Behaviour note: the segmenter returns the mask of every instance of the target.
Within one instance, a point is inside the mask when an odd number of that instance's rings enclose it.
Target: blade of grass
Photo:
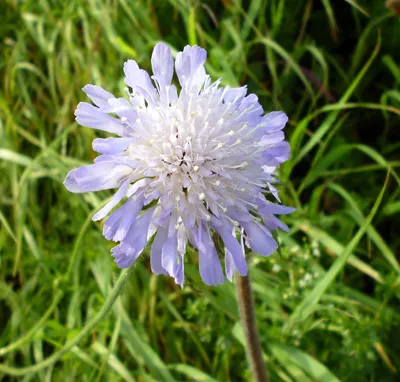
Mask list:
[[[135,382],[135,380],[129,371],[119,359],[112,353],[110,354],[108,349],[98,342],[94,342],[92,345],[92,349],[97,353],[102,356],[106,357],[107,363],[119,376],[123,378],[124,381],[131,382]]]
[[[303,191],[307,187],[311,185],[318,177],[322,176],[322,173],[330,166],[334,163],[343,159],[345,155],[349,153],[353,150],[357,150],[362,152],[367,155],[379,164],[384,166],[388,169],[390,168],[390,164],[375,150],[368,146],[360,144],[348,144],[346,145],[342,145],[337,147],[324,156],[318,164],[308,172],[307,176],[304,179],[299,188],[299,193]],[[400,187],[400,178],[395,170],[391,169],[391,174],[394,178]]]
[[[262,38],[258,39],[251,43],[251,45],[255,44],[260,43],[270,48],[274,51],[286,61],[302,82],[304,85],[312,100],[315,98],[314,92],[310,83],[303,73],[301,69],[289,53],[273,40],[267,37]]]
[[[312,378],[313,381],[326,382],[339,382],[340,380],[326,367],[314,358],[302,351],[293,347],[285,345],[278,343],[270,343],[269,348],[274,355],[278,358],[281,363],[285,365],[288,361],[289,362],[293,363],[301,369]]]
[[[187,365],[183,364],[174,364],[169,366],[170,369],[182,374],[188,377],[191,381],[212,382],[217,382],[217,380],[213,378],[209,375],[198,369],[192,366]]]
[[[359,5],[357,3],[355,0],[343,0],[350,4],[359,11],[363,14],[368,17],[371,17],[369,13]]]
[[[305,221],[301,222],[299,226],[301,230],[309,235],[311,239],[318,241],[333,254],[339,256],[344,250],[344,246],[327,233]],[[360,271],[364,273],[380,283],[384,283],[384,279],[380,273],[351,253],[347,260],[348,263]]]
[[[337,104],[339,106],[338,109],[330,113],[315,133],[299,152],[298,151],[304,135],[305,128],[312,117],[308,116],[305,120],[301,121],[296,128],[292,136],[290,141],[293,154],[292,153],[291,169],[316,145],[329,130],[335,121],[339,113],[342,108],[340,106],[345,104],[353,93],[372,64],[376,57],[380,49],[381,43],[381,36],[379,32],[376,45],[368,61],[351,83]],[[286,171],[285,176],[289,175]]]
[[[196,9],[193,5],[189,10],[188,27],[188,40],[190,45],[196,45],[197,43],[196,30]]]
[[[400,274],[400,266],[394,254],[390,249],[381,236],[373,226],[372,223],[367,229],[367,234],[370,238],[375,244],[381,252],[388,262],[394,268],[396,272]],[[364,222],[365,218],[361,210],[354,199],[347,190],[346,190],[338,184],[334,183],[331,183],[326,186],[331,189],[340,195],[344,199],[348,202],[352,209],[352,216],[357,223],[361,226]]]
[[[323,278],[296,308],[288,321],[284,329],[286,331],[297,321],[304,320],[311,314],[313,313],[316,308],[321,297],[325,292],[345,265],[349,257],[367,230],[378,210],[383,198],[388,183],[390,171],[388,171],[383,187],[374,204],[369,215],[367,217],[355,236],[346,247],[342,254],[337,259]]]

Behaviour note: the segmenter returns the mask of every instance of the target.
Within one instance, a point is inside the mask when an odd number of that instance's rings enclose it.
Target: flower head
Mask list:
[[[182,287],[184,278],[184,259],[188,242],[198,250],[200,274],[206,285],[217,285],[225,281],[215,242],[223,243],[226,274],[231,281],[235,269],[244,277],[248,270],[245,255],[245,245],[262,256],[268,256],[278,248],[270,230],[288,229],[274,214],[288,214],[294,209],[269,202],[265,195],[270,194],[279,201],[277,189],[273,186],[277,181],[274,174],[277,167],[289,157],[289,147],[282,132],[288,117],[280,111],[263,115],[263,109],[254,93],[247,95],[247,88],[220,87],[220,79],[212,83],[204,68],[207,52],[198,46],[187,46],[177,54],[175,65],[170,49],[160,42],[154,49],[151,60],[153,72],[152,78],[131,59],[124,66],[127,98],[118,98],[100,87],[88,84],[83,89],[96,106],[83,102],[79,104],[75,114],[78,124],[115,134],[119,137],[98,138],[93,141],[93,149],[100,154],[92,164],[72,170],[66,177],[65,185],[69,191],[78,193],[110,189],[118,189],[108,204],[94,215],[93,220],[100,220],[107,216],[115,206],[125,198],[125,203],[110,215],[104,225],[104,236],[119,243],[111,252],[120,269],[132,265],[154,235],[150,256],[152,272],[169,275]],[[181,87],[180,93],[172,82],[174,67]]]

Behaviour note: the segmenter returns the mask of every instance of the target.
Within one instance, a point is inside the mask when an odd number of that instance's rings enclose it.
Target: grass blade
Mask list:
[[[285,328],[286,331],[292,326],[295,321],[304,320],[313,313],[316,308],[321,297],[325,292],[345,265],[349,257],[367,230],[372,220],[376,214],[381,203],[387,186],[390,172],[389,171],[381,191],[372,208],[370,213],[354,237],[346,247],[342,254],[337,259],[323,278],[298,306],[292,314]]]

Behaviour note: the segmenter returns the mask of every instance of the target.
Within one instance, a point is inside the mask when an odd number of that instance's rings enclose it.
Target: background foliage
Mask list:
[[[76,125],[73,114],[78,101],[86,99],[80,89],[87,83],[100,85],[123,96],[122,65],[127,58],[135,58],[143,68],[149,69],[151,50],[157,41],[165,41],[178,51],[188,43],[203,45],[209,52],[207,68],[214,79],[222,77],[225,84],[236,86],[247,83],[268,110],[283,110],[291,117],[286,132],[292,146],[292,158],[281,170],[283,201],[299,210],[285,220],[292,228],[290,234],[279,234],[282,251],[267,259],[255,256],[250,259],[260,333],[273,381],[399,381],[400,355],[400,267],[396,256],[399,252],[400,78],[400,19],[395,15],[399,2],[378,0],[225,0],[221,1],[145,0],[70,0],[0,0],[0,381],[170,381],[174,380],[231,381],[251,380],[245,356],[233,285],[228,282],[219,288],[207,288],[199,280],[196,254],[188,254],[186,287],[182,290],[169,279],[150,274],[147,253],[139,259],[119,302],[90,335],[57,363],[45,369],[19,377],[8,376],[4,365],[26,366],[40,362],[61,347],[100,309],[119,271],[109,255],[110,244],[101,235],[101,225],[90,220],[93,213],[111,194],[72,195],[61,184],[68,170],[95,158],[90,142],[98,133]]]

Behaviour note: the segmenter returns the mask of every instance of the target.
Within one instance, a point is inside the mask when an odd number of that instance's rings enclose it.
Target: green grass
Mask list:
[[[232,86],[248,83],[250,91],[257,94],[266,110],[283,110],[291,117],[286,132],[292,148],[292,157],[281,169],[283,203],[299,209],[285,220],[292,228],[290,234],[278,234],[282,250],[269,258],[252,256],[250,262],[261,340],[273,381],[398,381],[400,371],[400,267],[399,263],[400,165],[400,92],[399,19],[386,8],[383,0],[299,0],[230,0],[216,1],[150,0],[73,0],[64,2],[53,0],[1,0],[0,8],[0,380],[9,381],[251,381],[233,286],[228,282],[219,288],[209,288],[200,282],[196,254],[189,251],[185,287],[182,291],[169,278],[152,276],[146,252],[135,265],[113,310],[79,343],[57,361],[35,373],[28,371],[19,377],[8,375],[14,369],[38,364],[70,342],[102,308],[120,272],[109,254],[112,245],[101,236],[101,225],[90,218],[112,193],[72,195],[61,184],[68,170],[94,159],[91,142],[98,133],[75,124],[73,113],[78,102],[86,99],[81,89],[87,82],[99,85],[123,96],[122,62],[132,57],[148,70],[151,50],[157,41],[166,41],[176,52],[189,43],[204,46],[209,52],[207,68],[212,77]]]

